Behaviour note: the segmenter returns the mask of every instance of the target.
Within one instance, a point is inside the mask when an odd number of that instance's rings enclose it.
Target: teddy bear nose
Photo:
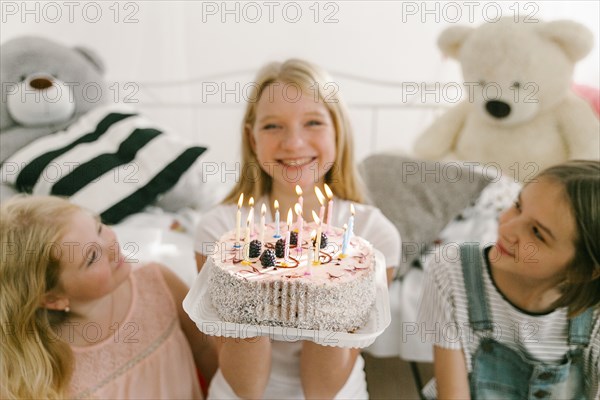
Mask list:
[[[50,80],[46,78],[34,78],[30,83],[30,85],[33,89],[42,90],[46,89],[53,86],[53,82]]]
[[[501,101],[494,100],[486,102],[486,108],[487,112],[496,118],[503,118],[509,115],[511,111],[511,106],[506,103]]]

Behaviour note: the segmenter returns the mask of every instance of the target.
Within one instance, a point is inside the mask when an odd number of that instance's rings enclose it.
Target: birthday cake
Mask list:
[[[236,230],[229,232],[222,236],[218,244],[218,251],[209,257],[205,268],[210,268],[209,291],[213,304],[222,321],[256,325],[276,326],[329,331],[352,332],[365,324],[376,298],[375,271],[375,257],[371,243],[360,237],[351,234],[344,244],[344,230],[336,227],[326,228],[320,242],[318,257],[314,257],[318,241],[310,235],[317,230],[316,223],[304,224],[302,233],[292,232],[288,242],[282,228],[279,239],[274,224],[266,224],[264,234],[264,243],[260,242],[256,234],[248,244],[242,239],[236,248]]]

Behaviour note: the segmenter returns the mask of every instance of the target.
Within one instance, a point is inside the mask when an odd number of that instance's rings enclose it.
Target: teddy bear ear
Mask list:
[[[474,29],[466,26],[451,26],[453,27],[446,28],[440,35],[438,39],[438,46],[441,50],[443,54],[449,57],[454,58],[458,58],[458,54],[462,46],[466,39],[473,30]]]
[[[103,62],[100,56],[93,50],[89,48],[81,46],[75,46],[74,49],[82,55],[96,67],[102,75],[105,71],[105,67]]]
[[[559,45],[571,61],[575,62],[585,57],[591,50],[593,46],[594,40],[592,32],[582,24],[568,20],[558,20],[540,24],[538,29],[541,35],[554,42]]]

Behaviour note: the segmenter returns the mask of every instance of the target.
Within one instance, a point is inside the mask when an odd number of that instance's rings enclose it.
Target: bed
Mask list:
[[[377,356],[400,356],[408,360],[431,361],[431,349],[407,333],[416,320],[416,312],[423,273],[420,265],[429,245],[438,239],[449,223],[467,207],[471,206],[491,180],[482,173],[472,174],[464,173],[461,179],[451,181],[425,173],[441,167],[439,163],[427,162],[410,157],[410,147],[416,137],[448,104],[423,102],[412,85],[410,98],[406,96],[407,86],[402,82],[383,81],[338,71],[331,71],[348,104],[355,129],[356,155],[360,171],[367,185],[370,201],[381,209],[399,230],[403,239],[403,253],[395,281],[391,288],[392,325],[368,351]],[[244,104],[234,97],[216,100],[205,98],[201,88],[208,82],[221,86],[235,86],[235,82],[249,82],[256,71],[246,70],[199,77],[183,82],[139,82],[139,102],[135,107],[123,104],[134,113],[152,117],[151,122],[170,127],[185,145],[204,149],[190,166],[174,189],[191,198],[191,203],[181,205],[168,194],[159,194],[156,201],[139,208],[122,218],[115,219],[113,225],[129,261],[141,264],[150,260],[162,262],[174,271],[182,280],[191,285],[196,275],[193,245],[194,226],[200,221],[203,213],[217,203],[232,186],[238,176],[234,173],[239,157],[238,139]],[[85,206],[101,198],[110,199],[111,187],[121,184],[121,181],[93,190],[80,202]],[[459,232],[463,240],[478,234],[464,220],[460,224],[454,223],[455,232],[446,234],[449,241]],[[14,182],[6,182],[3,175],[3,200],[16,192]],[[418,91],[430,89],[435,83],[424,83],[417,86]],[[493,230],[494,214],[483,216],[492,223],[486,229]],[[123,112],[118,105],[111,105],[109,112]],[[48,144],[42,143],[37,146],[45,150]],[[157,154],[145,156],[153,161]],[[466,172],[458,163],[455,167]],[[55,140],[47,137],[37,140]]]

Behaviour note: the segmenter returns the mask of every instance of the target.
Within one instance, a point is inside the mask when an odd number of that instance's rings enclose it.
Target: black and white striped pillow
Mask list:
[[[146,119],[122,107],[109,106],[96,109],[83,116],[65,131],[38,139],[8,158],[2,166],[2,180],[13,185],[20,191],[40,195],[70,196],[71,201],[99,214],[106,223],[115,224],[130,214],[138,212],[155,201],[158,195],[171,189],[207,148],[198,146],[190,146],[174,135],[157,129]]]

